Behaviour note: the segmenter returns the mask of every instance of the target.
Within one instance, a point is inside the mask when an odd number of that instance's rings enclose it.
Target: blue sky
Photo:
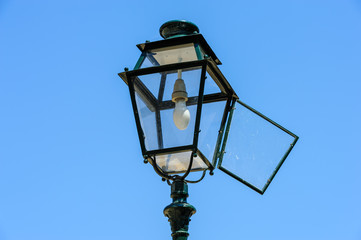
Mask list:
[[[0,240],[56,240],[170,239],[170,226],[162,212],[164,207],[171,202],[169,186],[162,182],[149,165],[143,164],[127,87],[117,75],[125,67],[133,68],[140,53],[135,45],[146,40],[160,40],[158,29],[164,22],[174,19],[187,19],[197,24],[201,32],[222,62],[221,70],[243,101],[292,131],[301,138],[263,197],[220,171],[198,183],[189,186],[189,202],[198,209],[190,224],[190,239],[212,239],[331,240],[335,239],[361,240],[361,195],[359,189],[361,178],[361,111],[361,2],[356,0],[252,1],[88,1],[31,1],[1,0],[0,5]]]

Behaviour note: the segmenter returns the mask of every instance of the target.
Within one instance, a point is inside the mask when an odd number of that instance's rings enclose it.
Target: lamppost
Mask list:
[[[197,183],[205,177],[206,171],[213,175],[213,171],[217,168],[261,194],[265,192],[270,183],[297,141],[297,136],[242,102],[232,88],[218,67],[221,63],[202,35],[196,25],[190,22],[182,20],[165,22],[160,29],[160,35],[165,39],[136,45],[142,53],[133,70],[126,69],[119,75],[129,87],[130,94],[142,153],[145,163],[150,163],[158,175],[171,186],[171,195],[173,202],[164,209],[164,213],[169,219],[171,226],[173,240],[185,240],[188,236],[188,227],[191,216],[196,212],[195,208],[186,201],[188,196],[188,188],[187,183]],[[203,172],[198,180],[189,180],[190,172]]]

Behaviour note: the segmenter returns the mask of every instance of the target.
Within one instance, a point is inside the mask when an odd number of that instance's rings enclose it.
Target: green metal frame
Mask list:
[[[224,131],[228,117],[231,107],[232,102],[231,98],[227,99],[227,100],[223,115],[222,120],[220,126],[219,133],[218,135],[214,153],[213,155],[212,164],[214,166],[218,165],[217,164],[217,160],[219,159],[220,155],[220,149],[221,145],[224,135]]]
[[[198,140],[200,129],[199,131],[200,125],[201,115],[203,103],[203,96],[205,83],[206,75],[206,68],[207,64],[206,64],[202,66],[201,78],[198,96],[198,101],[196,117],[195,122],[195,129],[193,141],[194,149],[194,151],[197,151],[198,147]]]
[[[201,159],[205,159],[204,163],[205,163],[210,171],[211,171],[215,168],[214,167],[201,152],[201,151],[197,149],[197,150],[195,153],[195,155],[197,155],[201,157]],[[153,165],[155,159],[156,162],[156,157],[152,157],[155,155],[153,154],[149,154],[147,158],[147,160]],[[182,150],[171,152],[173,155],[174,153],[187,152],[192,151],[192,149],[188,149],[186,150]],[[168,174],[172,174],[183,173],[187,172],[187,170],[184,171],[174,172],[169,171]],[[198,168],[200,169],[193,169],[189,171],[192,172],[193,172],[205,170],[207,169]],[[167,153],[168,152],[164,153],[167,154]]]
[[[200,116],[203,99],[204,84],[205,80],[205,75],[207,60],[200,60],[202,61],[187,62],[167,65],[165,66],[158,66],[144,69],[140,69],[126,72],[119,75],[124,76],[125,73],[125,79],[123,78],[128,84],[132,102],[134,115],[136,120],[137,129],[141,147],[144,158],[148,158],[148,156],[153,156],[158,154],[167,153],[174,153],[184,151],[189,151],[196,152],[197,150],[198,139],[200,120]],[[143,130],[142,129],[139,116],[135,98],[135,79],[139,76],[147,74],[157,73],[187,68],[191,68],[194,67],[201,67],[202,69],[199,93],[197,101],[198,106],[197,107],[196,120],[194,133],[193,144],[191,145],[163,149],[153,150],[147,150],[145,146]],[[161,109],[166,109],[174,107],[174,103],[170,105],[168,102],[168,106],[163,104]],[[149,91],[144,90],[149,97],[146,98],[157,100]],[[205,161],[208,167],[212,165]],[[152,104],[157,104],[156,101],[149,100],[154,103]],[[155,110],[160,109],[156,105]],[[138,90],[140,87],[138,85]],[[142,88],[146,88],[145,86]]]
[[[131,84],[128,84],[130,88],[132,99],[133,108],[137,109],[135,110],[135,116],[137,124],[138,132],[142,132],[141,127],[139,116],[135,99],[135,92],[134,90],[135,78],[139,76],[148,74],[164,72],[169,71],[174,71],[178,69],[190,68],[195,67],[202,67],[202,75],[200,81],[200,86],[198,99],[197,104],[198,104],[197,109],[195,129],[194,136],[197,139],[199,131],[199,121],[202,102],[203,98],[203,94],[205,77],[205,69],[207,61],[202,60],[200,61],[186,62],[153,67],[144,69],[140,69],[126,72],[127,79],[131,80]],[[164,149],[156,150],[146,150],[143,136],[141,136],[140,141],[142,142],[141,145],[144,146],[143,155],[146,156],[153,154],[163,153],[176,151],[183,150],[197,150],[197,145],[195,140],[192,145],[180,147]],[[154,101],[150,100],[153,104],[157,104],[156,99],[149,91],[147,99],[154,99]],[[166,109],[174,107],[173,105],[166,107],[162,104],[158,104],[162,106],[162,109]],[[155,106],[155,110],[159,107]]]
[[[200,155],[202,159],[211,171],[216,167],[216,163],[221,142],[229,110],[229,105],[232,98],[238,98],[228,82],[219,69],[217,65],[212,58],[208,58],[194,61],[177,63],[165,65],[139,69],[139,67],[144,59],[141,55],[136,66],[138,69],[119,73],[119,76],[128,84],[138,133],[140,143],[143,156],[151,163],[155,161],[149,158],[158,154],[168,154],[187,151],[191,151]],[[163,101],[159,102],[157,99],[163,99],[163,94],[160,90],[159,93],[158,98],[155,97],[140,80],[138,77],[144,75],[156,73],[176,71],[178,69],[188,69],[199,67],[202,68],[198,98],[188,98],[187,105],[199,104],[197,106],[195,127],[194,131],[193,144],[189,145],[170,148],[163,148],[162,141],[157,141],[159,149],[153,150],[147,150],[145,146],[143,130],[141,125],[135,98],[135,87],[147,100],[147,105],[157,113],[161,110],[174,108],[174,103],[171,101]],[[215,153],[213,159],[207,159],[198,149],[198,140],[202,108],[203,103],[219,102],[217,101],[227,101],[221,122],[218,139],[216,144]],[[221,91],[220,93],[210,94],[203,96],[206,76],[207,71],[219,87]],[[160,119],[157,125],[158,139],[159,140],[159,132],[161,132]],[[162,85],[162,80],[160,84]]]
[[[195,50],[198,60],[200,60],[204,59],[204,56],[202,54],[201,47],[200,49],[199,43],[194,43]]]
[[[142,64],[147,57],[154,65],[155,66],[159,66],[160,64],[156,61],[154,57],[151,56],[149,50],[153,50],[151,49],[146,50],[148,51],[143,50],[141,55],[137,61],[137,62],[133,70],[135,70],[139,69]],[[202,52],[200,45],[198,42],[194,42],[196,43],[193,43],[195,49],[196,55],[198,60],[202,60],[205,58]],[[213,57],[217,59],[219,61],[217,57],[214,54]],[[219,62],[218,64],[220,64]]]
[[[232,105],[229,115],[223,142],[217,167],[218,168],[227,174],[259,193],[262,194],[265,192],[282,165],[291,151],[298,140],[298,136],[288,130],[270,119],[264,115],[247,105],[239,100],[234,99]],[[223,157],[225,150],[227,142],[229,132],[235,107],[234,107],[236,103],[238,103],[259,116],[270,123],[277,127],[291,136],[294,137],[294,141],[290,145],[288,149],[283,156],[273,172],[269,178],[266,184],[260,189],[228,170],[222,166]]]
[[[149,51],[155,49],[173,46],[186,44],[188,43],[192,43],[199,45],[205,53],[206,55],[210,56],[217,65],[223,64],[221,62],[215,54],[202,35],[203,34],[193,34],[191,35],[167,39],[158,41],[142,43],[143,44],[138,44],[137,46],[142,52]]]
[[[148,157],[160,154],[169,154],[187,151],[192,151],[193,153],[200,154],[202,159],[208,167],[211,172],[216,167],[262,195],[265,192],[269,185],[296,143],[298,139],[296,135],[286,129],[257,111],[240,101],[237,95],[219,69],[216,62],[210,57],[203,59],[194,61],[178,63],[139,69],[146,56],[143,53],[136,65],[136,70],[120,73],[119,76],[128,84],[131,97],[133,106],[133,110],[135,118],[141,147],[144,158],[149,160],[150,164],[154,162]],[[201,67],[202,71],[198,98],[188,100],[187,105],[198,104],[197,108],[195,129],[194,133],[193,144],[189,145],[163,149],[160,141],[159,149],[147,151],[145,147],[144,137],[136,105],[134,92],[134,85],[137,81],[137,86],[149,100],[149,104],[153,105],[156,112],[167,109],[174,108],[174,103],[171,101],[163,101],[159,104],[156,99],[146,88],[140,84],[142,82],[135,80],[138,76],[187,68],[193,67]],[[275,169],[262,189],[260,189],[236,175],[222,166],[223,156],[226,146],[233,115],[234,106],[237,102],[264,119],[292,136],[294,140]],[[216,144],[213,156],[213,159],[207,159],[198,149],[198,139],[202,107],[203,103],[208,103],[218,101],[226,101],[227,101],[220,126]],[[208,72],[221,90],[221,93],[207,95],[203,96],[206,72]],[[185,43],[177,38],[150,43],[146,43],[142,48],[142,52],[153,48],[164,47],[164,41],[168,44]],[[200,49],[200,45],[194,44],[197,51],[197,58],[202,58]],[[191,36],[179,37],[193,41],[196,35]],[[157,133],[162,132],[158,126]],[[160,92],[158,98],[162,97]],[[127,83],[130,80],[132,84]]]
[[[141,65],[144,61],[146,57],[147,53],[146,55],[146,52],[142,52],[142,53],[137,62],[133,70],[135,70],[139,69]]]

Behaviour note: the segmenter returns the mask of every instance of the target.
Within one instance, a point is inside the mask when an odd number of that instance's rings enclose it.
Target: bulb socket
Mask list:
[[[174,89],[172,95],[172,101],[175,102],[179,100],[180,99],[184,99],[184,101],[187,101],[188,99],[188,93],[187,95],[185,84],[183,79],[177,79],[174,85]]]

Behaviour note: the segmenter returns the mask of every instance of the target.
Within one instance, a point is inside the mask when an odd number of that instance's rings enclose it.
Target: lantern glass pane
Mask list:
[[[154,106],[150,103],[146,101],[146,98],[142,97],[136,90],[135,96],[138,112],[139,117],[143,132],[144,137],[144,141],[146,149],[158,149],[157,131],[156,114]]]
[[[196,67],[198,68],[193,68],[185,69],[181,70],[181,79],[183,79],[186,87],[186,91],[188,95],[188,99],[192,101],[193,102],[197,97],[198,99],[201,74],[201,67]],[[171,101],[175,82],[178,78],[178,71],[175,71],[167,73],[167,80],[165,81],[164,92],[163,101]]]
[[[165,172],[169,173],[170,174],[186,172],[189,166],[192,152],[191,151],[187,151],[185,152],[181,152],[169,154],[161,154],[156,156],[156,162],[159,167]],[[204,170],[208,168],[207,166],[201,158],[201,157],[197,156],[193,158],[193,162],[191,171],[199,171]]]
[[[195,118],[197,110],[197,105],[193,105],[187,107],[190,113],[191,118],[188,127],[184,130],[179,130],[176,126],[173,119],[173,115],[174,109],[169,109],[161,111],[162,128],[163,138],[163,148],[171,148],[180,146],[191,145],[193,144],[194,131],[195,125]]]
[[[198,142],[198,148],[207,159],[209,162],[213,162],[215,155],[218,151],[217,142],[218,137],[224,111],[226,105],[226,101],[217,101],[219,102],[204,103],[202,107],[202,112],[200,126],[200,130]]]
[[[144,75],[135,77],[133,82],[135,91],[135,101],[140,123],[141,131],[143,135],[144,146],[146,151],[151,151],[177,147],[193,145],[199,91],[201,76],[201,67],[192,67],[194,68],[179,69]],[[172,100],[172,95],[174,88],[174,84],[179,77],[183,79],[188,97],[186,104],[190,117],[188,126],[185,129],[181,130],[176,126],[173,117],[173,113],[175,108],[175,104]]]
[[[222,92],[220,88],[219,88],[217,84],[214,80],[212,76],[207,72],[206,75],[206,77],[204,89],[204,95],[211,94],[220,93]]]
[[[223,144],[226,144],[225,148],[225,152],[220,162],[221,169],[225,169],[230,175],[243,182],[262,193],[263,193],[274,176],[287,155],[292,148],[296,137],[285,131],[284,129],[254,110],[249,108],[237,101],[235,107],[231,121],[228,137],[226,135]]]
[[[149,91],[152,95],[151,97],[152,97],[156,98],[154,99],[155,101],[159,94],[159,83],[161,82],[162,78],[162,73],[153,73],[155,74],[150,74],[138,76],[139,79],[141,83],[145,84],[144,85]],[[157,84],[154,83],[157,82]],[[150,97],[149,95],[148,97]]]
[[[190,44],[185,44],[168,47],[154,49],[150,50],[146,53],[146,57],[143,62],[140,68],[144,68],[152,66],[157,66],[175,63],[185,62],[198,60],[195,48],[193,43],[188,43]]]

